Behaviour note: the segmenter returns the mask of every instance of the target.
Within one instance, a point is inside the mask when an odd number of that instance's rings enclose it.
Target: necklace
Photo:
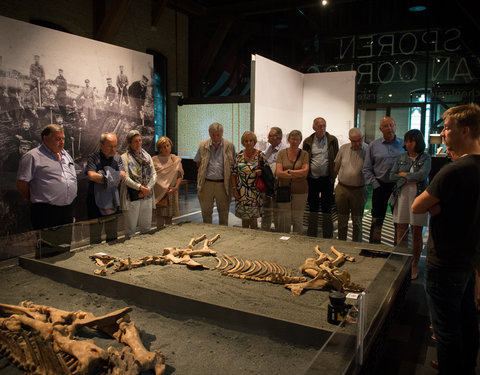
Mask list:
[[[256,152],[255,148],[250,154],[251,155],[247,154],[246,150],[243,151],[244,156],[245,160],[249,161],[252,160],[256,153]]]

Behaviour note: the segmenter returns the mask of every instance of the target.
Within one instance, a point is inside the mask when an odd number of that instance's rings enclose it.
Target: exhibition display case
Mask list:
[[[292,235],[197,223],[181,223],[151,234],[137,236],[127,241],[120,239],[117,243],[89,245],[88,230],[89,222],[81,222],[69,227],[73,245],[69,248],[62,243],[68,227],[40,232],[35,256],[31,255],[20,257],[21,266],[35,273],[89,292],[127,301],[132,305],[145,306],[153,311],[184,316],[241,332],[250,332],[291,345],[313,349],[316,353],[305,368],[306,373],[352,374],[367,366],[371,366],[381,342],[383,331],[388,324],[389,318],[404,294],[409,282],[410,257],[407,240],[394,247]],[[226,274],[220,270],[228,258],[242,262],[257,261],[278,265],[290,271],[291,276],[302,277],[298,269],[309,258],[318,258],[316,250],[334,257],[331,246],[341,253],[353,257],[356,261],[343,263],[338,269],[350,273],[351,282],[364,288],[364,293],[355,291],[347,296],[345,303],[353,306],[351,310],[341,308],[342,313],[334,312],[333,320],[340,325],[332,324],[332,311],[331,287],[320,290],[305,290],[297,297],[282,284],[255,281]],[[128,259],[132,262],[147,256],[162,256],[165,248],[188,249],[189,241],[204,234],[207,240],[219,235],[218,239],[208,247],[217,255],[191,257],[202,267],[189,267],[180,264],[148,265],[121,272],[113,272],[114,267],[108,267],[103,277],[93,273],[100,268],[91,260],[93,254],[107,254],[116,260]],[[46,239],[56,240],[58,246],[52,249],[51,242]],[[202,250],[203,240],[193,248]]]

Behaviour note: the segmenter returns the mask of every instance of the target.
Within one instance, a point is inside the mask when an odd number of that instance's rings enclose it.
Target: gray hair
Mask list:
[[[132,140],[135,136],[141,136],[140,132],[137,130],[130,130],[127,135],[126,137],[128,145],[129,144],[130,144]]]
[[[274,134],[278,136],[281,138],[283,137],[283,134],[281,128],[277,127],[272,127],[271,130],[272,130],[276,133]]]
[[[216,131],[223,131],[223,125],[217,122],[213,122],[209,127],[209,133]]]
[[[64,132],[64,130],[62,126],[55,124],[48,124],[50,125],[46,125],[42,130],[41,135],[42,138],[51,134],[51,133],[58,132]]]
[[[111,135],[115,137],[117,136],[113,133],[109,132],[104,132],[106,133],[102,133],[100,137],[100,142],[101,144],[105,144],[106,140],[107,142],[107,138],[110,134]]]
[[[287,141],[289,141],[292,136],[300,136],[300,142],[303,138],[301,131],[297,130],[293,130],[288,134]]]
[[[362,136],[362,133],[360,129],[358,128],[351,128],[348,133],[349,137],[360,136]]]

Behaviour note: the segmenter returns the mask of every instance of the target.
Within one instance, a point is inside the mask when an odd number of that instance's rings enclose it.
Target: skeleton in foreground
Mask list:
[[[21,302],[19,306],[0,304],[0,352],[7,355],[12,362],[18,367],[29,373],[40,374],[138,374],[143,371],[153,370],[156,375],[162,375],[165,370],[164,356],[158,351],[148,352],[143,345],[136,327],[127,314],[133,309],[128,307],[97,318],[91,313],[80,311],[73,312],[61,310],[48,306],[37,305],[31,302]],[[110,346],[106,351],[96,345],[93,339],[79,340],[75,337],[84,326],[104,333],[124,344],[122,350]]]

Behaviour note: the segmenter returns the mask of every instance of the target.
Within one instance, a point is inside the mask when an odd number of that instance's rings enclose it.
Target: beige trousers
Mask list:
[[[202,191],[198,192],[198,197],[201,209],[203,221],[205,223],[212,223],[214,202],[216,202],[219,219],[219,224],[227,226],[228,224],[228,216],[231,199],[231,195],[225,193],[224,182],[217,182],[205,181]]]
[[[291,194],[291,202],[281,203],[277,203],[278,208],[279,212],[278,219],[278,231],[285,233],[290,233],[292,224],[293,224],[293,232],[297,234],[303,234],[303,217],[305,210],[308,194],[306,193],[304,194]]]

